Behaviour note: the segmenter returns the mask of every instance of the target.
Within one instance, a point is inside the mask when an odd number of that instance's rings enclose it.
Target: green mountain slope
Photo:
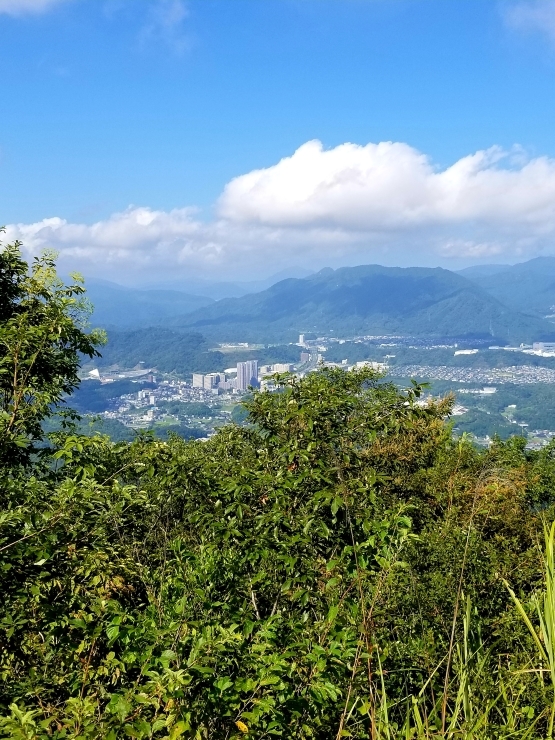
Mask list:
[[[471,268],[464,272],[465,276],[484,289],[491,295],[512,308],[542,316],[555,312],[552,308],[555,304],[555,257],[539,257],[529,261],[511,266],[493,274],[473,273]]]
[[[143,362],[146,367],[154,367],[160,371],[184,373],[193,372],[209,372],[221,369],[225,360],[223,354],[209,350],[210,346],[201,334],[173,331],[160,327],[149,328],[126,331],[109,330],[108,335],[108,342],[101,350],[101,356],[87,363],[85,367],[105,367],[118,366],[128,368]]]
[[[501,340],[513,342],[544,338],[554,333],[554,328],[544,320],[509,309],[470,280],[442,268],[389,268],[375,265],[336,269],[327,268],[309,278],[284,280],[259,293],[221,301],[173,321],[174,326],[197,330],[214,339],[229,340],[292,339],[300,331],[340,335],[373,334],[399,334],[441,336],[491,336]]]

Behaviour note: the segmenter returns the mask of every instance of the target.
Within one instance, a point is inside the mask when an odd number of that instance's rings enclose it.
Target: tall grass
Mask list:
[[[499,740],[503,739],[540,740],[553,738],[555,719],[555,522],[549,527],[545,525],[544,586],[531,598],[528,610],[509,585],[505,583],[519,615],[530,632],[536,652],[530,656],[529,665],[517,670],[502,665],[483,644],[479,628],[479,620],[469,597],[464,598],[464,610],[462,616],[462,635],[454,647],[452,671],[446,682],[446,693],[434,698],[432,687],[434,676],[446,668],[447,657],[437,666],[417,694],[406,697],[401,721],[393,721],[392,716],[399,716],[399,703],[392,703],[387,694],[382,668],[380,663],[377,682],[373,688],[371,701],[360,704],[358,711],[368,717],[372,740]],[[536,677],[542,690],[544,704],[538,711],[523,705],[532,675]],[[348,727],[340,736],[349,736]]]
[[[544,560],[544,589],[532,597],[532,605],[539,623],[539,631],[535,628],[523,604],[507,583],[507,586],[517,609],[532,636],[537,649],[540,664],[535,669],[543,685],[546,673],[550,683],[546,688],[550,694],[550,706],[547,738],[552,738],[553,734],[555,715],[555,521],[548,527],[544,524],[545,549]]]

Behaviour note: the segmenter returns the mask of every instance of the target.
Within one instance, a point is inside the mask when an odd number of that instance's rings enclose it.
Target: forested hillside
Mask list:
[[[65,286],[57,280],[52,260],[46,256],[28,268],[16,243],[0,251],[0,597],[0,737],[25,739],[208,738],[391,739],[412,738],[552,738],[555,712],[555,550],[552,523],[555,513],[555,446],[529,453],[519,437],[478,451],[467,438],[454,439],[448,423],[452,398],[420,404],[422,390],[416,383],[401,391],[374,371],[319,370],[298,381],[294,376],[277,377],[278,392],[257,392],[246,402],[247,426],[227,425],[207,442],[144,438],[114,444],[105,436],[82,437],[66,415],[64,429],[45,438],[42,424],[77,383],[78,358],[102,352],[102,334],[88,331],[82,285]]]
[[[161,327],[125,331],[110,330],[108,334],[109,340],[100,358],[95,358],[94,364],[100,366],[120,365],[124,367],[132,367],[143,361],[147,367],[155,367],[161,371],[200,372],[210,372],[222,368],[223,354],[209,351],[210,346],[202,335],[198,333],[172,331]]]
[[[523,311],[541,316],[548,314],[553,314],[555,302],[555,257],[538,257],[522,263],[518,263],[490,273],[485,272],[460,271],[466,276],[494,297],[513,309],[519,311]]]
[[[119,366],[129,368],[142,362],[147,367],[153,367],[163,372],[177,372],[183,374],[195,372],[212,372],[248,359],[256,359],[261,363],[298,362],[300,349],[297,345],[281,345],[257,348],[256,351],[245,349],[239,351],[223,353],[214,348],[214,343],[209,341],[200,333],[179,331],[158,327],[150,327],[145,329],[125,331],[108,330],[107,334],[108,340],[100,357],[95,357],[91,365],[102,367]]]
[[[339,336],[374,334],[395,334],[450,337],[476,336],[493,337],[500,341],[516,342],[538,340],[555,334],[553,325],[542,319],[508,307],[470,280],[442,268],[390,268],[377,265],[364,265],[333,270],[328,268],[306,278],[283,280],[262,292],[238,298],[225,299],[172,321],[172,325],[222,340],[235,340],[238,334],[252,341],[294,340],[300,331]]]

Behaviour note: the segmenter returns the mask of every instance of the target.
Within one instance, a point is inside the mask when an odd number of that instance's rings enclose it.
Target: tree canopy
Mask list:
[[[99,332],[86,332],[88,306],[83,299],[84,289],[81,279],[76,274],[73,285],[65,286],[55,272],[55,254],[46,252],[34,260],[30,268],[22,256],[20,242],[0,247],[0,452],[2,461],[28,460],[35,442],[42,437],[41,423],[62,398],[76,388],[79,382],[77,374],[82,354],[91,357],[98,354],[97,346],[102,343],[103,335]]]

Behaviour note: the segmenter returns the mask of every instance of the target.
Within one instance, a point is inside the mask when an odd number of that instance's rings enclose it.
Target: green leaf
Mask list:
[[[222,693],[233,686],[233,680],[228,677],[222,677],[214,681],[214,686]]]
[[[113,642],[119,635],[120,629],[119,625],[110,625],[106,630],[106,634],[110,642]]]

